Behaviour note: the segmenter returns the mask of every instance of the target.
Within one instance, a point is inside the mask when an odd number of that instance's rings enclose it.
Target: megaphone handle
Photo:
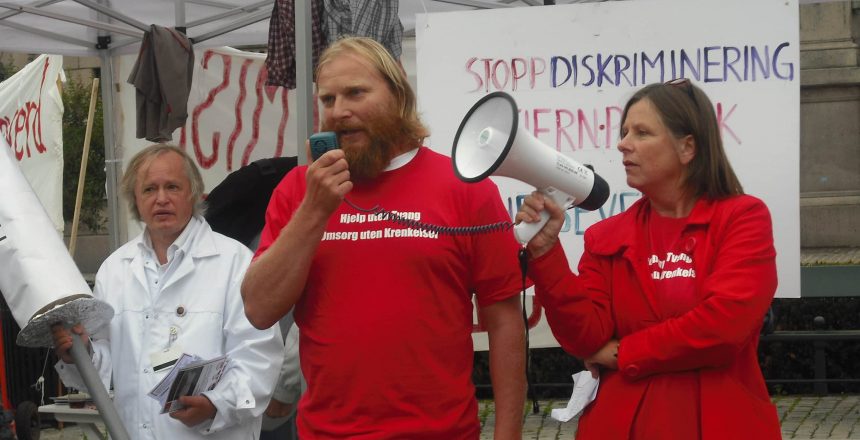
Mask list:
[[[530,223],[521,222],[514,227],[514,233],[516,238],[522,245],[526,245],[543,227],[548,221],[550,217],[549,213],[544,210],[540,212],[540,219],[538,222]],[[550,198],[559,206],[566,210],[572,206],[575,198],[563,192],[551,187],[538,190],[546,196]]]

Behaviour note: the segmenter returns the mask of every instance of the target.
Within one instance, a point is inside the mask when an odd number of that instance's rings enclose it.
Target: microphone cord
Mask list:
[[[529,325],[528,316],[526,310],[526,300],[528,257],[525,246],[522,246],[518,253],[518,258],[520,266],[522,278],[522,314],[525,330],[525,372],[527,384],[527,392],[528,396],[532,401],[532,414],[539,414],[540,411],[534,387],[534,378],[530,367],[531,362],[531,358],[529,336]]]
[[[376,205],[372,208],[368,209],[360,207],[356,205],[348,199],[344,198],[345,202],[354,209],[361,212],[375,215],[384,220],[388,220],[404,226],[418,229],[443,235],[450,235],[454,236],[465,235],[475,235],[509,231],[516,225],[514,223],[507,221],[498,222],[484,225],[457,227],[444,226],[421,222],[416,220],[406,218],[394,212],[383,209],[380,205]]]
[[[378,204],[370,209],[359,207],[347,198],[343,198],[345,202],[354,209],[360,212],[376,215],[384,219],[406,226],[443,235],[473,235],[509,231],[516,225],[512,222],[506,221],[477,226],[457,227],[450,227],[425,223],[415,220],[406,218],[396,213],[384,209]],[[539,414],[539,407],[534,388],[534,380],[530,369],[531,359],[529,340],[529,327],[528,316],[526,311],[527,267],[528,256],[524,246],[519,250],[518,257],[522,278],[522,314],[525,331],[525,370],[528,397],[532,400],[532,408],[533,414]]]

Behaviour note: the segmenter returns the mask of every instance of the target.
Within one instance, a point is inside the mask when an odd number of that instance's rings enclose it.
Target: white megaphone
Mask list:
[[[453,144],[452,157],[456,175],[462,180],[468,182],[477,182],[492,175],[510,177],[534,186],[565,209],[575,206],[588,210],[595,210],[604,204],[610,194],[607,182],[587,167],[573,160],[544,144],[520,127],[518,120],[518,108],[513,98],[505,92],[494,92],[483,97],[469,110],[459,127]],[[549,214],[544,210],[538,223],[519,223],[513,230],[519,243],[527,244],[549,219]]]

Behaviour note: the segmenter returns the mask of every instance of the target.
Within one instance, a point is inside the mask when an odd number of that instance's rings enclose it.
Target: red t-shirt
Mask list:
[[[473,357],[471,333],[473,315],[472,292],[482,306],[517,295],[522,283],[516,258],[518,246],[510,232],[455,237],[428,233],[359,211],[343,202],[331,218],[313,261],[302,298],[296,305],[296,320],[300,330],[301,365],[309,386],[298,407],[299,436],[304,439],[323,438],[378,439],[388,438],[437,439],[478,438],[480,429],[471,378]],[[423,147],[407,165],[379,176],[373,183],[356,184],[346,198],[361,208],[381,207],[420,222],[446,226],[471,226],[510,220],[495,185],[489,180],[470,185],[456,179],[450,159]],[[265,252],[304,197],[306,167],[298,167],[285,177],[272,196],[258,254]]]
[[[657,312],[662,320],[683,315],[699,303],[696,291],[692,246],[682,234],[687,224],[687,218],[662,217],[651,208],[647,218],[650,250],[647,263],[657,294]],[[659,439],[664,440],[684,440],[700,438],[699,415],[700,388],[698,371],[675,372],[670,375],[656,375],[651,378],[648,391],[644,395],[635,416],[630,436],[631,440]],[[667,414],[666,407],[670,406],[674,409]],[[685,420],[681,424],[671,422],[674,420]]]
[[[692,256],[692,249],[682,239],[682,232],[687,223],[687,218],[673,218],[661,216],[652,209],[649,216],[648,221],[650,253],[647,261],[652,280],[656,288],[660,309],[658,313],[664,318],[679,316],[693,308],[700,300],[695,293],[695,280],[696,276]]]

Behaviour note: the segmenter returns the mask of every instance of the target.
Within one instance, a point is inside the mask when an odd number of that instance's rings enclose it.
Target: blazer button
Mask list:
[[[684,248],[687,253],[688,251],[688,253],[693,251],[696,245],[696,241],[695,237],[688,237],[685,242],[684,244]]]
[[[631,365],[627,365],[624,369],[624,374],[627,376],[632,377],[636,377],[638,376],[640,372],[639,367],[635,364],[629,364]]]

